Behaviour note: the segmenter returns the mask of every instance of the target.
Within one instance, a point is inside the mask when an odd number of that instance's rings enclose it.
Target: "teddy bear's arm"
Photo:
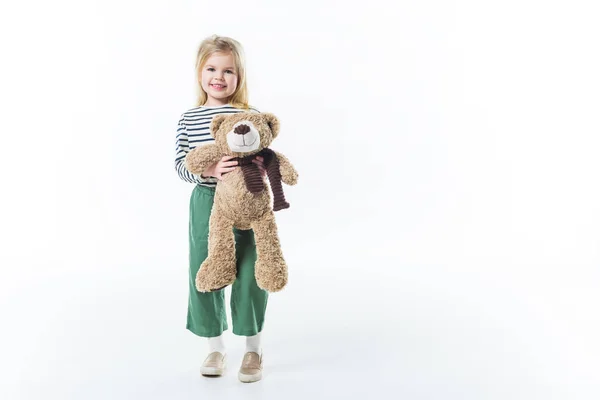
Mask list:
[[[218,147],[215,143],[208,144],[197,147],[192,150],[186,155],[185,162],[186,167],[192,174],[200,175],[204,172],[206,168],[215,163],[221,158],[221,153]]]
[[[275,153],[279,162],[281,177],[282,175],[282,181],[286,184],[291,186],[296,184],[298,179],[298,173],[289,160],[284,156],[280,153],[276,152]]]

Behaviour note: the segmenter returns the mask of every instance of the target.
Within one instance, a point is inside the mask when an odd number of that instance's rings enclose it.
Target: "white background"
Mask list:
[[[597,399],[600,395],[600,285],[599,90],[598,14],[591,1],[301,1],[172,1],[70,1],[3,3],[0,15],[2,44],[1,85],[1,264],[0,397],[4,399],[115,399],[282,398],[523,399]],[[185,330],[187,299],[187,217],[191,185],[180,180],[174,169],[175,130],[180,114],[195,105],[194,61],[198,43],[213,33],[237,38],[246,50],[251,105],[279,116],[283,130],[272,146],[289,157],[301,173],[298,186],[284,188],[292,208],[276,214],[290,275],[288,288],[270,297],[264,336],[265,372],[262,382],[244,386],[235,377],[244,351],[244,338],[226,334],[230,363],[226,376],[216,379],[201,378],[198,370],[207,350],[205,341]]]

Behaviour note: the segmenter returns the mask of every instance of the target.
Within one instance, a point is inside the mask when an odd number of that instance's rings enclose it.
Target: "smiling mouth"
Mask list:
[[[248,151],[248,149],[253,149],[254,145],[258,142],[258,137],[254,137],[254,140],[250,143],[244,142],[243,144],[235,143],[230,143],[230,149],[233,151],[241,152]]]
[[[224,85],[214,84],[210,84],[210,86],[216,89],[224,89],[228,86]]]
[[[235,145],[240,148],[249,147],[251,146],[256,142],[257,138],[255,137],[253,141],[250,143],[245,143],[245,139],[244,142],[244,144],[240,145]]]

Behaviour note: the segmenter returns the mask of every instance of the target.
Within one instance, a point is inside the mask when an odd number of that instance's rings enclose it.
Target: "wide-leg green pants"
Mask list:
[[[190,204],[189,233],[189,298],[186,328],[198,336],[207,337],[220,336],[228,327],[225,306],[225,289],[213,292],[204,293],[196,290],[195,283],[195,278],[200,266],[208,254],[208,241],[209,221],[214,199],[215,189],[197,184],[191,195]],[[239,230],[234,228],[234,232],[236,244],[237,276],[231,288],[231,296],[230,301],[233,330],[234,335],[252,336],[262,331],[268,298],[268,293],[258,287],[255,278],[254,267],[257,256],[253,230]]]

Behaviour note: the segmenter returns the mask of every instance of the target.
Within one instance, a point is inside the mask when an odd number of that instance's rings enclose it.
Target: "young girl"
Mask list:
[[[189,225],[189,298],[186,329],[199,336],[208,338],[209,353],[201,368],[202,375],[221,376],[225,367],[226,356],[222,332],[228,329],[225,307],[224,289],[214,292],[197,292],[195,285],[195,278],[201,264],[208,255],[208,231],[211,208],[213,204],[216,182],[226,174],[239,167],[232,157],[224,157],[199,175],[191,174],[185,167],[185,157],[190,150],[214,141],[209,130],[213,117],[217,114],[260,111],[249,106],[243,50],[239,42],[231,38],[214,35],[201,42],[197,55],[196,66],[199,94],[197,106],[183,113],[179,121],[176,136],[176,151],[175,167],[180,178],[195,185],[191,195]],[[236,245],[237,277],[232,286],[230,303],[232,316],[233,331],[235,335],[246,336],[246,351],[238,375],[241,382],[253,382],[262,378],[262,351],[260,342],[267,304],[268,293],[258,287],[255,279],[254,266],[257,256],[253,232],[234,229]],[[264,176],[265,172],[262,157],[258,157],[254,160]]]

